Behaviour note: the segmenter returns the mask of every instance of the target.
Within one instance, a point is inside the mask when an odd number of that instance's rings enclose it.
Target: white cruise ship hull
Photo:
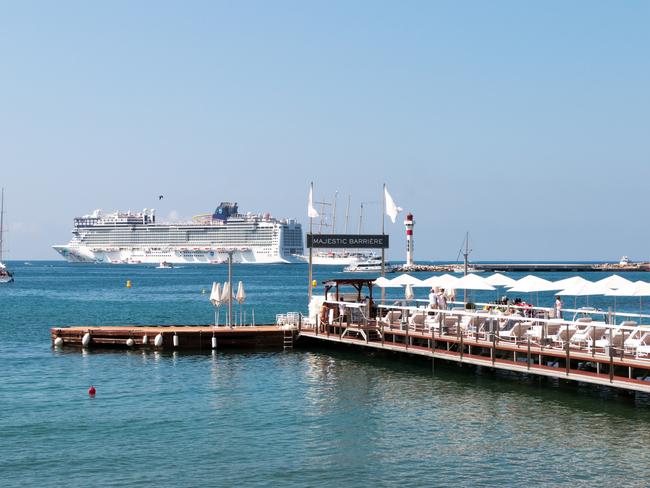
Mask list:
[[[84,263],[129,264],[154,264],[159,265],[162,261],[173,264],[217,264],[226,263],[228,259],[228,253],[211,250],[200,249],[176,250],[139,250],[103,251],[93,250],[84,246],[75,247],[66,245],[52,246],[61,256],[69,262]],[[274,256],[255,252],[255,250],[246,250],[233,252],[233,262],[245,264],[285,264],[302,262],[297,256],[292,255],[286,256],[282,255]]]

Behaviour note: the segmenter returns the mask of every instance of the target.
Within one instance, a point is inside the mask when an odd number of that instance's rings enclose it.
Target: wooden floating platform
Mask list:
[[[421,332],[344,325],[343,327],[333,326],[324,327],[319,330],[303,328],[300,332],[300,341],[345,344],[362,348],[387,351],[420,356],[447,361],[531,375],[549,377],[631,391],[650,393],[650,363],[645,360],[575,351],[564,351],[547,347],[488,341],[483,339],[470,339],[461,335],[434,335]]]
[[[230,348],[281,348],[292,347],[298,332],[273,325],[247,326],[232,327],[222,326],[218,327],[200,326],[78,326],[55,328],[51,328],[51,338],[53,345],[58,338],[62,339],[64,346],[82,347],[85,334],[90,334],[90,342],[87,347],[122,348],[155,348],[155,339],[159,334],[162,338],[162,344],[156,348],[170,350],[187,349],[199,350],[212,348],[212,337],[216,337],[217,349]],[[126,344],[130,338],[133,342],[132,347]]]

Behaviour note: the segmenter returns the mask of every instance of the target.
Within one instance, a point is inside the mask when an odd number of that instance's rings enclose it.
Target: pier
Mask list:
[[[202,350],[234,348],[271,348],[280,349],[292,347],[297,335],[295,328],[273,325],[245,326],[230,327],[222,326],[199,325],[195,326],[86,326],[56,327],[51,329],[51,340],[54,345],[95,348],[152,348],[166,350]]]

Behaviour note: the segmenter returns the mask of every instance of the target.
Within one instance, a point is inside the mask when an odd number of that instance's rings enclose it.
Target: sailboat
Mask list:
[[[459,261],[460,255],[462,254],[464,258],[464,264],[460,265],[456,265],[452,266],[452,272],[457,273],[462,273],[465,275],[469,273],[476,273],[483,272],[483,270],[479,268],[472,266],[469,262],[469,255],[471,251],[469,248],[469,233],[467,232],[461,248],[457,257],[456,261]]]
[[[1,192],[0,203],[0,283],[9,283],[14,281],[13,274],[7,269],[6,265],[2,262],[3,256],[3,246],[4,216],[4,187]]]
[[[312,263],[315,265],[324,265],[353,266],[357,264],[377,257],[373,253],[365,251],[350,251],[346,249],[336,250],[331,249],[315,252],[312,256]],[[320,220],[318,224],[318,234],[323,234],[323,227],[330,228],[330,233],[335,235],[336,227],[336,209],[338,192],[335,192],[333,203],[323,201],[314,203],[321,206],[319,214]],[[345,225],[344,234],[348,233],[349,214],[351,197],[349,195],[345,218]],[[326,212],[326,208],[332,207],[331,222],[329,222]],[[298,256],[302,261],[309,262],[309,255]],[[361,204],[361,209],[359,227],[359,233],[361,233],[361,223],[363,208],[363,204]]]

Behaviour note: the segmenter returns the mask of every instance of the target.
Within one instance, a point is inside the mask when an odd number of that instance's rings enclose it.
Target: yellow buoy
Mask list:
[[[130,288],[132,287],[132,283],[131,280],[127,280],[126,283],[126,288]]]
[[[315,287],[313,288],[317,287],[317,282],[318,281],[314,280],[312,282],[312,287]]]

